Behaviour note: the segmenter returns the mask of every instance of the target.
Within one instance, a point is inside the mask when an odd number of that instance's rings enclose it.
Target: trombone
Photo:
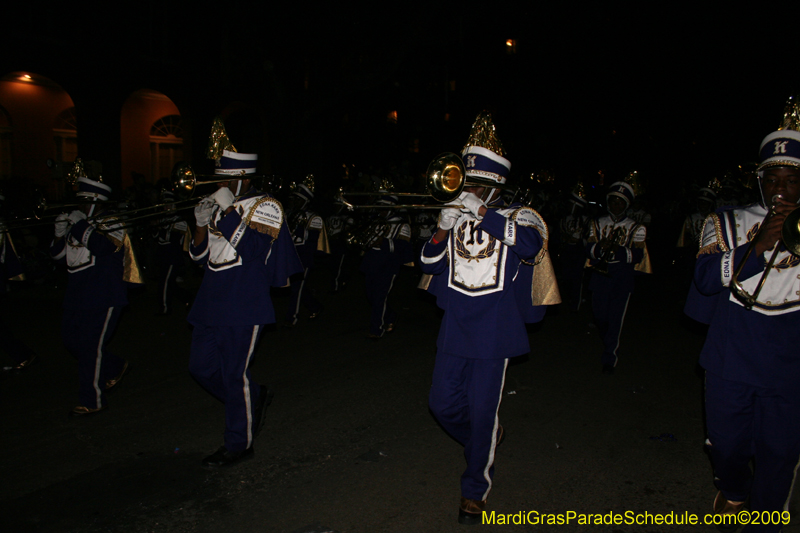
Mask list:
[[[788,252],[800,257],[800,206],[788,214],[781,228],[781,239],[776,243],[775,248],[765,269],[752,293],[748,293],[739,279],[741,273],[750,255],[755,248],[755,242],[758,236],[772,215],[772,209],[762,222],[757,233],[749,243],[745,255],[734,272],[730,282],[730,290],[739,301],[749,310],[753,308],[780,251],[780,246],[782,242]],[[770,202],[773,206],[782,195],[775,195]]]
[[[198,177],[189,164],[184,162],[179,162],[173,168],[170,181],[171,188],[180,199],[176,201],[167,202],[114,213],[120,217],[138,214],[134,217],[121,219],[124,228],[132,227],[130,223],[156,217],[166,217],[178,211],[193,208],[200,199],[191,198],[198,186],[218,183],[240,179],[251,179],[257,176],[252,175],[240,176],[223,176],[215,175],[213,180],[198,181]],[[20,229],[53,223],[57,215],[44,215],[44,212],[57,209],[65,211],[76,209],[83,205],[91,204],[96,205],[108,205],[119,203],[108,199],[107,201],[79,201],[67,203],[49,204],[44,201],[40,202],[34,209],[34,216],[10,221],[6,226],[7,229]],[[199,177],[211,177],[206,175],[200,175]],[[158,210],[167,207],[162,211]]]
[[[407,197],[429,197],[439,202],[445,203],[450,202],[458,198],[465,187],[486,187],[517,191],[517,188],[502,184],[489,179],[466,177],[466,169],[460,155],[450,152],[445,152],[436,157],[429,165],[426,172],[427,193],[398,193],[390,192],[378,194]],[[343,190],[340,189],[336,201],[345,206],[350,212],[356,208],[409,209],[439,209],[452,208],[459,209],[465,207],[462,205],[398,204],[400,205],[382,204],[360,205],[349,202],[345,199]],[[348,194],[352,196],[375,196],[376,193],[357,192]]]

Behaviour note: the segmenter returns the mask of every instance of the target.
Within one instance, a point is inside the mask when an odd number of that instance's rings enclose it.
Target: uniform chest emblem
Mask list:
[[[455,250],[458,256],[470,262],[474,260],[478,262],[483,259],[490,258],[495,252],[497,248],[497,239],[490,235],[485,233],[479,228],[475,229],[475,221],[470,221],[459,226],[456,232],[454,243]]]

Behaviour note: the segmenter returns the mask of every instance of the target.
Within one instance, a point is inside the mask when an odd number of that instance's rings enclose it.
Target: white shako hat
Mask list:
[[[76,196],[80,198],[85,198],[92,199],[96,201],[105,201],[109,199],[112,191],[111,187],[99,181],[91,179],[85,176],[81,176],[77,178],[78,189]]]
[[[501,143],[497,136],[490,112],[483,111],[479,114],[473,124],[469,138],[462,151],[462,160],[466,169],[466,178],[472,177],[491,180],[499,183],[504,184],[510,172],[511,164],[509,160],[504,157],[505,153]]]

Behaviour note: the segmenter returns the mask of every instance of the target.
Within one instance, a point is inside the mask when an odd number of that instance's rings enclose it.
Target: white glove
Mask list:
[[[75,210],[70,213],[67,217],[71,224],[75,225],[74,224],[81,220],[87,220],[87,215],[83,211],[79,210]]]
[[[209,198],[213,199],[220,207],[223,212],[233,205],[236,199],[234,195],[228,187],[223,187],[218,189],[215,193],[209,196]]]
[[[479,213],[480,207],[485,206],[485,203],[480,200],[474,193],[465,191],[458,197],[464,207],[460,210],[465,213],[472,213],[476,218],[480,219],[484,218]]]
[[[61,213],[55,220],[55,237],[58,238],[64,237],[69,229],[71,223],[66,213]]]
[[[215,203],[212,198],[208,197],[204,198],[195,206],[194,211],[197,227],[205,227],[210,223]]]
[[[455,225],[457,221],[461,216],[462,214],[460,210],[455,208],[446,208],[441,211],[439,216],[438,227],[444,230],[451,230]]]

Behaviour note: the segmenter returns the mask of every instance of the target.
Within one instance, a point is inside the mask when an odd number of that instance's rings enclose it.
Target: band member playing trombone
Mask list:
[[[270,296],[270,287],[288,285],[290,275],[303,271],[285,221],[281,204],[271,196],[259,192],[251,185],[251,177],[256,171],[257,155],[223,150],[214,173],[221,177],[230,176],[230,181],[222,181],[215,193],[201,201],[195,209],[196,227],[190,250],[192,260],[205,265],[204,277],[188,317],[193,327],[189,371],[203,388],[225,404],[224,445],[201,462],[206,467],[228,466],[253,456],[253,441],[262,424],[270,394],[266,386],[256,384],[252,379],[249,368],[256,346],[265,324],[275,323],[276,319]]]
[[[79,405],[70,412],[71,416],[84,416],[96,413],[107,408],[105,394],[119,383],[128,370],[128,362],[109,351],[107,345],[114,332],[123,309],[128,304],[126,281],[141,283],[129,239],[119,220],[108,215],[102,202],[109,200],[111,189],[108,185],[84,176],[77,178],[78,192],[76,196],[86,202],[70,213],[58,215],[55,224],[55,237],[49,249],[54,260],[67,264],[68,282],[63,305],[62,336],[66,348],[78,361],[79,383]]]
[[[558,303],[560,298],[547,302],[537,286],[557,295],[557,288],[546,251],[547,228],[543,220],[533,209],[517,205],[506,208],[499,199],[499,186],[505,182],[511,166],[494,131],[490,114],[484,113],[476,120],[469,140],[462,154],[467,180],[481,177],[487,185],[467,185],[453,207],[442,210],[436,232],[421,251],[421,268],[426,275],[421,286],[436,296],[438,305],[444,312],[437,343],[437,353],[429,399],[430,410],[444,430],[463,446],[467,466],[461,477],[461,496],[458,521],[464,524],[479,524],[492,484],[496,449],[505,436],[498,415],[509,358],[529,353],[530,347],[525,324],[542,319],[546,303]],[[541,273],[550,275],[548,279],[533,278],[534,262],[542,265]]]
[[[378,210],[376,219],[368,232],[366,242],[362,243],[366,249],[359,269],[365,276],[365,289],[370,309],[370,319],[368,339],[378,340],[386,333],[391,333],[394,329],[398,314],[389,303],[389,297],[396,278],[402,266],[413,266],[413,251],[411,243],[411,231],[410,224],[396,209]],[[389,195],[379,199],[376,203],[391,206],[397,205],[397,197]]]
[[[618,361],[618,352],[622,327],[634,284],[634,271],[650,272],[649,263],[645,241],[647,229],[625,214],[635,197],[633,186],[623,181],[612,183],[606,196],[606,206],[608,214],[592,221],[586,247],[589,266],[593,268],[589,286],[592,296],[592,308],[595,322],[599,330],[603,344],[601,359],[603,373],[613,374]]]
[[[290,302],[287,308],[285,327],[294,327],[297,323],[301,305],[309,311],[309,320],[318,318],[323,309],[323,305],[314,295],[308,282],[310,273],[314,266],[315,256],[319,253],[330,253],[324,221],[322,217],[310,209],[310,204],[313,200],[315,184],[313,175],[309,174],[302,183],[294,183],[288,202],[289,206],[287,213],[289,227],[297,253],[303,265],[302,275],[296,275],[292,281]]]
[[[800,132],[784,129],[767,135],[760,147],[761,163],[758,169],[761,201],[751,205],[718,211],[706,219],[691,292],[685,310],[689,316],[710,325],[699,362],[706,371],[705,403],[708,437],[706,443],[713,467],[717,494],[713,507],[719,514],[736,514],[749,502],[751,511],[785,511],[800,456],[800,311],[800,261],[797,239],[797,223],[787,225],[793,242],[789,243],[784,222],[800,201]],[[779,531],[780,524],[752,526],[752,531]]]
[[[177,283],[178,277],[184,272],[185,262],[185,242],[188,238],[188,225],[181,215],[173,213],[157,221],[155,236],[157,245],[155,257],[159,282],[159,305],[156,315],[168,315],[172,308],[172,303],[175,298],[187,307],[191,301],[191,294]],[[165,211],[169,212],[171,207],[170,203],[175,201],[174,192],[165,190],[161,194],[161,199],[166,205]]]

